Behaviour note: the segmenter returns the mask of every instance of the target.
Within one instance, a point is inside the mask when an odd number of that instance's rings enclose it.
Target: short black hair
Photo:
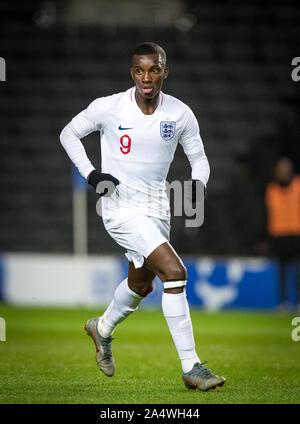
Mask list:
[[[160,56],[161,61],[165,66],[166,64],[166,55],[165,51],[162,47],[155,43],[151,42],[143,42],[137,46],[132,55],[132,56],[137,55],[143,55],[156,54]]]

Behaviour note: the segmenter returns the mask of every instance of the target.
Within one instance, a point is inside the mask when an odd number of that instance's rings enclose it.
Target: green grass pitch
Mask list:
[[[201,361],[208,360],[207,367],[217,374],[226,376],[226,385],[213,392],[188,391],[182,382],[180,363],[162,312],[141,309],[119,325],[114,334],[113,349],[116,365],[116,375],[110,379],[98,370],[95,359],[95,348],[93,342],[86,334],[82,327],[88,318],[99,315],[99,311],[84,309],[59,309],[17,308],[1,304],[0,315],[6,319],[6,342],[0,342],[0,403],[41,403],[152,404],[200,404],[217,403],[221,404],[252,403],[300,403],[300,342],[294,342],[291,337],[293,316],[288,314],[229,311],[211,313],[191,309],[196,345]]]

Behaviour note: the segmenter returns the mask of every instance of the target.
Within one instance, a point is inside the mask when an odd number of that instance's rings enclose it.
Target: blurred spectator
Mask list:
[[[286,157],[281,157],[276,163],[274,168],[273,181],[269,182],[266,188],[265,195],[266,216],[267,220],[266,228],[269,242],[270,252],[273,256],[277,258],[279,265],[280,293],[280,302],[283,307],[288,306],[287,295],[286,269],[288,264],[293,264],[295,271],[297,290],[297,300],[299,307],[300,295],[300,272],[299,265],[300,243],[300,176],[294,174],[294,167],[292,161]]]

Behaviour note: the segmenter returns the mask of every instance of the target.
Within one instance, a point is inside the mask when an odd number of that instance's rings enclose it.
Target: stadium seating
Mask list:
[[[32,17],[37,7],[37,1],[18,2],[17,14],[13,4],[2,2],[0,6],[1,24],[1,55],[7,60],[7,81],[0,85],[1,100],[0,105],[1,126],[0,161],[1,178],[0,251],[72,252],[72,191],[70,162],[59,142],[59,134],[64,125],[95,98],[127,89],[132,83],[129,76],[130,54],[137,42],[152,39],[166,48],[171,72],[164,90],[189,104],[199,121],[202,136],[211,165],[211,176],[206,204],[204,227],[198,230],[184,229],[183,218],[173,218],[171,240],[180,253],[237,254],[252,254],[259,225],[253,218],[260,215],[262,184],[270,175],[269,154],[292,152],[295,159],[300,157],[293,136],[299,132],[299,122],[293,121],[294,128],[289,134],[289,120],[299,99],[298,86],[291,79],[291,59],[298,54],[300,9],[292,1],[282,2],[226,1],[226,8],[207,0],[199,2],[186,2],[187,11],[197,16],[197,23],[187,35],[172,27],[144,31],[142,27],[118,28],[112,31],[99,27],[68,27],[62,17],[49,28],[41,28],[33,22]],[[106,233],[95,212],[95,194],[88,191],[89,253],[120,253],[120,249]],[[180,147],[169,172],[168,181],[189,179],[189,165]],[[94,164],[100,166],[98,134],[92,134],[86,139],[85,146]],[[266,163],[266,167],[257,171],[255,159],[266,140],[274,140],[269,150],[263,149],[260,164]],[[236,186],[246,195],[236,202],[234,192]]]

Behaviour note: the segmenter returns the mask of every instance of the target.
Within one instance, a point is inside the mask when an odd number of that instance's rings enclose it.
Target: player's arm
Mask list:
[[[200,135],[198,123],[193,113],[189,110],[185,126],[179,141],[182,146],[191,166],[191,178],[193,182],[193,198],[195,197],[196,187],[195,181],[201,181],[204,187],[204,194],[206,195],[207,188],[207,184],[209,179],[210,172],[210,168],[209,164],[204,148],[202,140]]]
[[[107,194],[107,190],[103,190],[103,185],[97,189],[98,184],[108,181],[115,186],[119,184],[119,181],[111,175],[97,172],[95,168],[90,161],[87,155],[81,140],[83,138],[89,134],[100,129],[100,125],[95,118],[97,115],[97,101],[95,101],[90,104],[88,108],[81,112],[72,119],[72,121],[65,126],[60,135],[60,139],[61,143],[71,160],[78,169],[80,173],[96,190],[101,195]]]

